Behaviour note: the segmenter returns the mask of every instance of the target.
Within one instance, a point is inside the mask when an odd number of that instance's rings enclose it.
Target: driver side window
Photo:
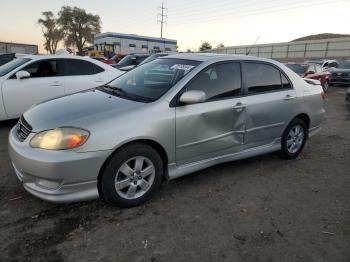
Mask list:
[[[57,60],[42,60],[33,63],[21,69],[30,73],[30,78],[45,77],[51,77],[60,76],[60,66]]]
[[[187,91],[195,90],[202,91],[206,94],[206,102],[210,101],[235,97],[239,96],[241,93],[241,72],[240,63],[236,62],[232,62],[228,63],[225,63],[212,66],[199,73],[191,83],[187,86]]]

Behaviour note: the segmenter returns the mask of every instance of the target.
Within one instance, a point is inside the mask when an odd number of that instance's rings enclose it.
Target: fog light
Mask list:
[[[59,188],[59,187],[61,183],[56,181],[40,179],[36,179],[36,184],[41,187],[52,190]]]

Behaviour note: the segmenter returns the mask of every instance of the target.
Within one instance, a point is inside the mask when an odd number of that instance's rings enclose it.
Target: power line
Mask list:
[[[315,3],[309,4],[311,3],[306,3],[302,1],[293,3],[292,5],[285,5],[283,6],[279,5],[275,5],[264,8],[257,9],[253,9],[247,12],[243,12],[239,10],[234,10],[232,13],[232,10],[228,10],[224,9],[226,11],[223,13],[219,13],[207,16],[205,18],[193,15],[188,19],[182,19],[183,21],[177,22],[178,17],[174,18],[173,22],[174,26],[185,25],[199,23],[205,23],[213,21],[217,21],[224,20],[228,18],[234,19],[240,17],[247,17],[252,15],[256,15],[263,14],[287,11],[307,7],[318,6],[328,4],[336,4],[341,2],[345,2],[345,0],[334,0],[330,1],[328,0],[324,0],[321,2]]]
[[[158,18],[160,16],[160,20],[158,19],[158,21],[161,25],[161,38],[163,38],[163,24],[167,22],[163,20],[165,19],[163,18],[167,18],[167,16],[164,12],[164,10],[166,10],[168,9],[164,7],[164,5],[163,1],[161,7],[157,7],[160,8],[161,11],[162,12],[157,14]]]

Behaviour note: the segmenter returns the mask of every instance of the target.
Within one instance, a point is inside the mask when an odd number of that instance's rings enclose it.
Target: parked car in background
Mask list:
[[[148,57],[150,56],[147,54],[130,54],[126,56],[117,64],[112,64],[111,66],[118,69],[122,71],[128,71],[132,69],[134,67],[138,65]]]
[[[310,64],[306,63],[287,63],[286,66],[303,78],[315,79],[320,81],[324,91],[326,92],[328,90],[330,81],[330,73],[323,71],[321,66],[319,64],[315,64],[311,63]]]
[[[52,98],[81,91],[102,85],[110,81],[120,75],[120,71],[96,60],[86,57],[81,57],[69,55],[49,55],[45,56],[32,55],[17,59],[0,66],[0,121],[3,120],[17,118],[33,105]]]
[[[118,69],[125,72],[128,71],[129,71],[134,68],[148,62],[155,60],[155,59],[169,55],[168,53],[155,53],[157,54],[153,54],[149,56],[140,63],[141,64],[135,65],[133,65],[125,66]]]
[[[140,65],[146,63],[150,62],[156,59],[162,57],[167,56],[170,54],[168,53],[154,53],[156,54],[152,54],[140,63]]]
[[[115,55],[109,59],[108,59],[104,61],[101,61],[107,64],[118,64],[120,60],[121,60],[127,55],[125,54],[117,54]]]
[[[311,59],[313,60],[308,60],[304,62],[310,64],[310,63],[315,64],[317,64],[321,66],[325,71],[329,69],[327,68],[337,68],[339,64],[340,63],[336,60],[319,59]]]
[[[5,54],[0,54],[0,66],[9,62],[16,58],[15,55],[15,53],[7,53]]]
[[[102,62],[106,63],[104,62],[108,59],[104,57],[98,57],[94,56],[96,57],[89,57],[96,60],[97,60],[101,62]]]
[[[144,203],[160,186],[163,178],[173,179],[221,163],[277,151],[283,159],[296,158],[302,150],[307,140],[320,130],[324,114],[323,101],[323,91],[320,85],[310,85],[282,64],[268,59],[237,55],[199,54],[178,54],[160,58],[142,65],[122,75],[106,85],[96,89],[67,96],[39,104],[24,113],[16,127],[11,130],[9,137],[9,153],[17,175],[27,191],[40,198],[55,202],[69,202],[86,200],[100,197],[106,201],[124,207],[131,207]]]
[[[349,106],[350,109],[350,91],[350,87],[349,87],[346,94],[345,101],[345,103],[348,107]]]
[[[350,86],[350,60],[349,60],[342,63],[337,67],[339,68],[334,68],[330,69],[331,76],[330,83],[332,85],[337,85]]]

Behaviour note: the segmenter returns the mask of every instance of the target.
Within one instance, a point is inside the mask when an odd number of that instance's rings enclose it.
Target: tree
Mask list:
[[[199,51],[203,51],[212,49],[212,47],[210,43],[209,42],[206,42],[202,43],[203,44],[199,47]]]
[[[224,48],[225,47],[223,43],[221,43],[217,45],[216,48]]]
[[[186,49],[188,50],[185,52],[190,53],[193,51],[191,49]]]
[[[58,44],[64,38],[64,34],[62,29],[58,27],[57,22],[57,20],[54,15],[51,11],[45,11],[47,12],[42,12],[42,16],[45,18],[41,18],[38,20],[38,24],[42,26],[43,35],[45,39],[44,47],[50,54],[54,54],[56,52]]]
[[[82,55],[84,46],[88,43],[92,44],[94,40],[94,35],[100,32],[101,28],[101,20],[99,16],[88,13],[83,9],[76,7],[63,6],[58,14],[58,22],[62,28],[65,34],[65,43],[67,46],[74,45],[77,47],[79,55]]]

